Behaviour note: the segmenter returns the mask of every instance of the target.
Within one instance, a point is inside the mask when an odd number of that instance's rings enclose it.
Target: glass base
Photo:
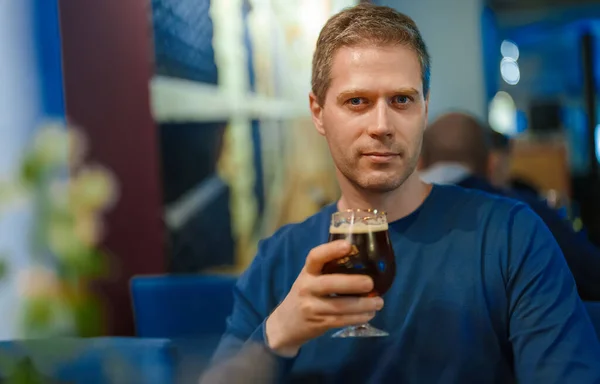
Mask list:
[[[382,337],[389,336],[389,333],[378,329],[374,327],[369,324],[363,324],[361,325],[351,326],[343,329],[333,334],[331,337],[336,338],[364,337]]]

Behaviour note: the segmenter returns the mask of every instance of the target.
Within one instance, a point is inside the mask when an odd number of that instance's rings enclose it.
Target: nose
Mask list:
[[[393,133],[389,114],[390,112],[388,104],[386,102],[380,101],[377,105],[373,112],[375,114],[375,118],[372,124],[368,128],[367,132],[371,137],[376,138],[387,137],[391,137]]]

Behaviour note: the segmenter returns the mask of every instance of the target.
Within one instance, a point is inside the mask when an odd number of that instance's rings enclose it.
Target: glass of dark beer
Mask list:
[[[329,242],[342,239],[346,240],[352,245],[350,254],[342,258],[328,263],[323,267],[323,274],[362,274],[370,276],[374,283],[374,290],[367,296],[382,296],[388,291],[392,284],[396,273],[396,266],[394,252],[389,238],[387,218],[385,212],[374,210],[348,210],[333,213],[329,231]],[[387,332],[376,328],[367,323],[348,327],[336,332],[332,337],[374,337],[389,336]]]

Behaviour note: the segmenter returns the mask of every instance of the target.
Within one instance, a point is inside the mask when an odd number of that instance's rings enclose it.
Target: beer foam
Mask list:
[[[388,223],[369,224],[362,222],[357,222],[355,223],[344,223],[337,226],[331,225],[329,229],[329,234],[346,234],[350,233],[355,234],[364,234],[372,232],[379,232],[388,230]]]

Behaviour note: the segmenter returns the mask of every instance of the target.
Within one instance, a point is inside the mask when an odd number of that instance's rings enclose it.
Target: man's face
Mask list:
[[[340,174],[354,185],[373,192],[387,192],[396,189],[414,172],[420,153],[423,133],[427,123],[428,100],[424,97],[420,63],[416,54],[409,48],[399,45],[393,45],[380,47],[362,45],[338,49],[334,57],[331,70],[331,82],[325,98],[324,106],[320,106],[311,94],[311,109],[317,130],[326,137],[333,159]]]

